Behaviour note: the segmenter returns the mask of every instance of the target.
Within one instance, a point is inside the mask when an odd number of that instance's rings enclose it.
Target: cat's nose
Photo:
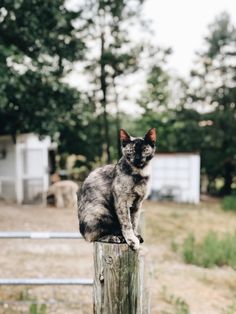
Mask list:
[[[138,164],[142,161],[141,160],[139,157],[135,157],[134,159],[134,163],[137,164]]]

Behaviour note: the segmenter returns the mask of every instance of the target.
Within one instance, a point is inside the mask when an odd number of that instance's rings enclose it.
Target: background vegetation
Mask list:
[[[208,192],[229,195],[235,187],[236,133],[236,30],[227,13],[223,13],[211,23],[202,50],[197,53],[198,62],[192,69],[189,81],[173,77],[166,69],[171,48],[151,46],[143,35],[138,40],[132,35],[135,30],[142,34],[148,34],[150,26],[142,18],[142,7],[145,0],[134,0],[131,5],[121,0],[89,0],[72,9],[61,0],[48,3],[42,0],[6,0],[0,2],[0,134],[11,134],[14,140],[18,133],[27,132],[36,132],[43,136],[49,134],[57,142],[61,160],[60,167],[66,167],[68,156],[74,155],[73,168],[91,169],[95,163],[113,162],[120,155],[117,133],[121,126],[134,134],[141,135],[149,127],[156,127],[158,132],[158,150],[171,152],[178,151],[200,151],[202,172],[208,179]],[[146,73],[146,82],[142,82],[142,90],[132,99],[128,99],[129,94],[125,87],[130,78],[138,78],[141,72]],[[68,84],[68,78],[75,66],[81,69],[81,82],[77,82],[77,89]],[[125,103],[129,106],[135,102],[140,114],[128,115],[120,104]],[[87,88],[81,88],[85,80]]]
[[[221,238],[214,232],[209,232],[205,237],[200,243],[196,243],[195,237],[191,234],[185,239],[183,247],[183,256],[186,263],[193,264],[204,267],[209,268],[215,266],[223,266],[227,265],[236,268],[236,246],[235,248],[236,234],[226,234]]]

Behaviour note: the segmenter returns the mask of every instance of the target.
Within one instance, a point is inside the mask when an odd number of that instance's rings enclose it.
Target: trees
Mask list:
[[[103,152],[102,146],[103,148],[104,139],[100,135],[100,131],[102,127],[102,117],[95,114],[96,109],[94,103],[85,95],[81,95],[80,102],[73,106],[71,110],[69,115],[69,119],[64,123],[59,125],[59,140],[58,138],[59,146],[59,154],[64,155],[68,158],[68,155],[77,155],[75,166],[79,167],[82,165],[90,169],[92,164],[102,158]]]
[[[62,82],[62,79],[71,68],[72,63],[74,60],[82,57],[84,52],[84,42],[75,35],[76,30],[73,25],[73,20],[78,17],[78,13],[68,11],[64,5],[64,0],[58,0],[48,3],[42,0],[17,0],[13,1],[9,0],[1,1],[0,18],[0,70],[1,74],[0,81],[0,134],[9,133],[14,137],[18,132],[36,132],[40,134],[48,134],[53,135],[57,131],[59,125],[66,122],[69,118],[69,112],[80,98],[80,94]]]
[[[167,152],[179,152],[198,151],[201,143],[201,138],[199,135],[199,127],[198,123],[200,119],[200,114],[192,109],[185,108],[186,100],[186,87],[182,81],[179,81],[183,95],[180,96],[176,99],[174,104],[172,104],[173,97],[171,87],[171,82],[173,80],[165,68],[166,59],[170,53],[169,49],[165,50],[159,50],[155,57],[155,62],[147,76],[146,86],[142,93],[138,103],[143,110],[142,115],[137,119],[135,131],[141,135],[144,129],[155,127],[157,128],[157,143],[158,151]]]
[[[141,96],[138,102],[140,106],[144,111],[144,114],[148,113],[149,111],[160,112],[168,108],[170,97],[170,88],[169,84],[170,80],[170,76],[165,69],[166,59],[171,52],[171,49],[155,49],[152,63],[149,70],[149,73],[147,74],[146,87],[141,93]]]
[[[143,42],[136,40],[134,34],[140,24],[137,18],[140,14],[143,0],[126,1],[120,0],[90,0],[79,3],[79,8],[71,11],[65,7],[64,0],[55,0],[49,4],[42,0],[0,0],[0,134],[10,134],[14,137],[19,132],[36,132],[41,135],[48,134],[58,137],[60,153],[83,155],[87,166],[96,161],[105,159],[109,162],[117,157],[117,132],[122,120],[136,134],[142,135],[145,128],[157,127],[159,136],[158,149],[162,151],[200,151],[202,156],[202,168],[213,183],[217,177],[224,177],[223,193],[227,194],[231,192],[233,178],[236,172],[236,45],[236,31],[227,14],[220,15],[209,28],[209,33],[205,40],[205,49],[198,54],[198,63],[193,71],[189,89],[185,84],[180,98],[172,106],[171,87],[172,79],[164,67],[170,50],[157,49],[147,63],[148,73],[146,86],[138,99],[138,103],[143,112],[140,117],[129,117],[120,111],[119,104],[126,96],[125,87],[128,78],[141,68],[140,57],[145,51]],[[72,68],[76,60],[85,71],[81,80],[88,80],[86,91],[70,88],[64,79]],[[146,48],[152,53],[153,49]]]
[[[108,162],[116,155],[115,150],[117,146],[117,130],[120,124],[118,100],[120,96],[117,90],[118,80],[137,70],[138,58],[141,49],[139,45],[131,40],[129,29],[140,11],[143,0],[135,0],[131,5],[121,0],[112,1],[104,0],[94,0],[81,2],[78,10],[74,7],[72,12],[64,4],[64,0],[57,0],[49,4],[41,0],[8,0],[1,1],[0,18],[0,68],[1,72],[0,83],[0,134],[11,134],[14,138],[17,133],[28,132],[35,132],[41,135],[51,135],[58,139],[60,153],[65,152],[73,154],[84,154],[89,162],[102,157],[104,146]],[[64,79],[72,68],[75,61],[80,62],[86,73],[91,79],[86,92],[71,88],[66,84]]]
[[[158,147],[159,151],[198,151],[201,153],[202,167],[202,172],[207,174],[210,182],[210,186],[215,188],[216,178],[224,178],[224,184],[221,191],[224,195],[231,193],[233,178],[236,173],[236,56],[236,29],[232,24],[227,13],[223,13],[209,26],[209,33],[205,40],[205,49],[198,54],[198,62],[196,68],[192,71],[191,75],[190,88],[186,83],[182,81],[182,94],[174,106],[168,106],[171,102],[170,78],[164,70],[164,63],[158,61],[152,68],[148,76],[146,89],[142,94],[139,104],[143,109],[143,113],[140,119],[138,119],[138,129],[156,126],[158,130],[159,138]]]
[[[236,48],[235,44],[236,40],[236,30],[231,22],[228,14],[223,13],[209,26],[209,33],[205,40],[206,49],[198,55],[199,62],[196,70],[192,71],[193,85],[192,93],[191,97],[195,106],[201,106],[204,110],[200,124],[202,127],[204,135],[201,147],[203,167],[212,182],[218,177],[224,177],[224,185],[222,189],[223,194],[231,194],[233,178],[236,170],[236,91]]]
[[[119,78],[125,79],[128,74],[135,72],[138,68],[138,59],[141,49],[140,45],[131,40],[130,31],[133,27],[133,24],[140,11],[143,0],[134,0],[131,5],[128,1],[118,0],[114,1],[108,0],[91,0],[85,2],[82,8],[82,18],[87,21],[87,34],[86,34],[88,46],[91,48],[86,55],[86,72],[89,76],[90,82],[91,97],[96,105],[97,112],[102,114],[103,118],[103,127],[101,131],[105,141],[105,147],[107,162],[110,162],[112,158],[111,153],[111,143],[112,141],[110,131],[111,127],[109,123],[109,107],[113,106],[113,114],[116,113],[115,125],[118,130],[120,126],[119,111],[118,101],[119,103],[119,95],[117,91],[117,87]]]

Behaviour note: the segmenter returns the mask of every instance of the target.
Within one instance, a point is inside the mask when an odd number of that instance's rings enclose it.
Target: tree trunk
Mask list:
[[[118,159],[120,159],[122,155],[121,149],[120,136],[119,131],[121,126],[120,125],[120,115],[118,99],[118,95],[116,90],[115,77],[113,77],[113,86],[115,99],[114,100],[116,108],[116,125],[117,141],[117,153]]]
[[[224,165],[224,185],[222,189],[223,196],[224,195],[230,195],[232,191],[232,187],[233,177],[232,175],[233,171],[233,166],[231,162],[230,161],[226,161]]]
[[[105,39],[105,35],[103,31],[101,33],[101,54],[100,58],[101,74],[100,78],[102,94],[103,94],[101,102],[103,107],[103,113],[105,142],[106,148],[107,162],[109,163],[111,162],[110,147],[109,128],[108,122],[107,105],[107,89],[106,76],[104,58],[104,53]]]

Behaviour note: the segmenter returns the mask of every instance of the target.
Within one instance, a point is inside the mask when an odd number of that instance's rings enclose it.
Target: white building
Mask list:
[[[50,173],[49,164],[50,160],[49,155],[51,149],[55,149],[52,144],[50,138],[48,136],[41,140],[38,135],[30,133],[30,134],[17,135],[15,144],[11,136],[0,136],[0,197],[7,200],[19,203],[17,204],[26,203],[33,203],[38,196],[42,201],[42,194],[47,191],[49,184],[49,171]]]
[[[195,203],[195,204],[199,203],[200,197],[200,155],[197,153],[159,153],[155,155],[152,161],[152,169],[151,192],[151,199],[170,199],[179,202]]]

